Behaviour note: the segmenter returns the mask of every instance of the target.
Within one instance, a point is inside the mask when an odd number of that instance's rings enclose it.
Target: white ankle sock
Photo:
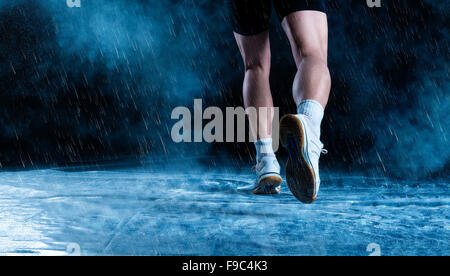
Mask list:
[[[273,142],[272,138],[266,138],[264,139],[259,140],[255,142],[254,142],[256,150],[257,156],[257,161],[259,162],[263,157],[268,156],[273,156],[275,159],[275,154],[273,150],[272,142]]]
[[[304,100],[299,104],[297,109],[298,113],[303,115],[309,118],[311,121],[313,125],[314,129],[319,136],[320,138],[320,133],[321,123],[324,116],[324,109],[322,105],[318,102],[314,100]]]

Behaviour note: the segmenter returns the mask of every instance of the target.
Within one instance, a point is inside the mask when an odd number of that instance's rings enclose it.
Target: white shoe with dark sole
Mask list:
[[[323,149],[323,145],[320,140],[311,129],[311,122],[305,115],[286,115],[281,119],[280,126],[280,137],[282,146],[289,152],[289,158],[286,165],[286,181],[289,188],[295,197],[302,202],[308,204],[313,203],[317,198],[320,186],[319,165],[319,158],[322,153],[328,153]]]
[[[282,179],[280,175],[280,166],[277,160],[274,156],[269,156],[267,157],[263,157],[258,163],[255,168],[255,170],[257,177],[255,186],[253,189],[253,194],[261,195],[270,194],[279,194],[281,189]]]

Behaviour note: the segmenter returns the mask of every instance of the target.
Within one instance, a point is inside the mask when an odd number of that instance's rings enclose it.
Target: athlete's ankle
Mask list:
[[[303,115],[308,118],[309,118],[315,131],[318,135],[320,138],[320,131],[321,125],[324,115],[324,109],[322,105],[317,101],[313,100],[304,100],[298,105],[297,110],[298,114]]]
[[[275,153],[274,153],[272,144],[273,142],[272,138],[264,138],[266,139],[261,139],[255,142],[254,143],[256,150],[256,154],[257,154],[256,158],[257,162],[261,161],[262,158],[267,157],[271,157],[276,158]]]

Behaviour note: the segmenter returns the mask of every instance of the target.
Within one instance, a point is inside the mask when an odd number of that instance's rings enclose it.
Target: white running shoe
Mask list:
[[[254,188],[252,193],[260,195],[267,194],[280,194],[280,188],[282,181],[280,174],[280,166],[275,156],[268,155],[270,156],[263,156],[254,169],[257,176],[256,183]]]
[[[304,203],[313,203],[317,198],[320,186],[319,165],[319,158],[322,153],[326,154],[328,152],[323,149],[323,145],[316,133],[312,129],[312,124],[309,118],[303,115],[286,115],[281,119],[280,126],[280,135],[281,143],[289,153],[289,158],[286,167],[286,181],[291,191],[297,199]]]

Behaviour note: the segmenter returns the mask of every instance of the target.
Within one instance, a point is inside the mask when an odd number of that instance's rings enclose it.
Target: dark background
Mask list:
[[[196,0],[177,1],[173,0],[81,0],[82,7],[69,9],[64,0],[0,0],[0,167],[4,169],[16,167],[26,168],[124,160],[139,160],[147,164],[158,162],[171,164],[180,160],[196,160],[187,169],[197,164],[216,168],[252,163],[253,147],[248,144],[174,144],[170,138],[170,131],[175,121],[169,119],[172,109],[177,106],[193,107],[193,98],[202,98],[205,106],[241,106],[242,65],[227,17],[227,11],[222,1]],[[332,95],[323,126],[323,140],[330,154],[321,161],[327,171],[409,178],[448,177],[450,164],[449,121],[450,102],[449,87],[449,30],[448,21],[449,1],[423,0],[382,0],[383,8],[368,9],[365,0],[329,1],[330,60],[333,82]],[[272,87],[275,102],[283,114],[296,111],[290,93],[295,70],[287,40],[282,32],[278,20],[273,20],[271,37],[273,54]],[[279,157],[286,156],[282,149]]]

